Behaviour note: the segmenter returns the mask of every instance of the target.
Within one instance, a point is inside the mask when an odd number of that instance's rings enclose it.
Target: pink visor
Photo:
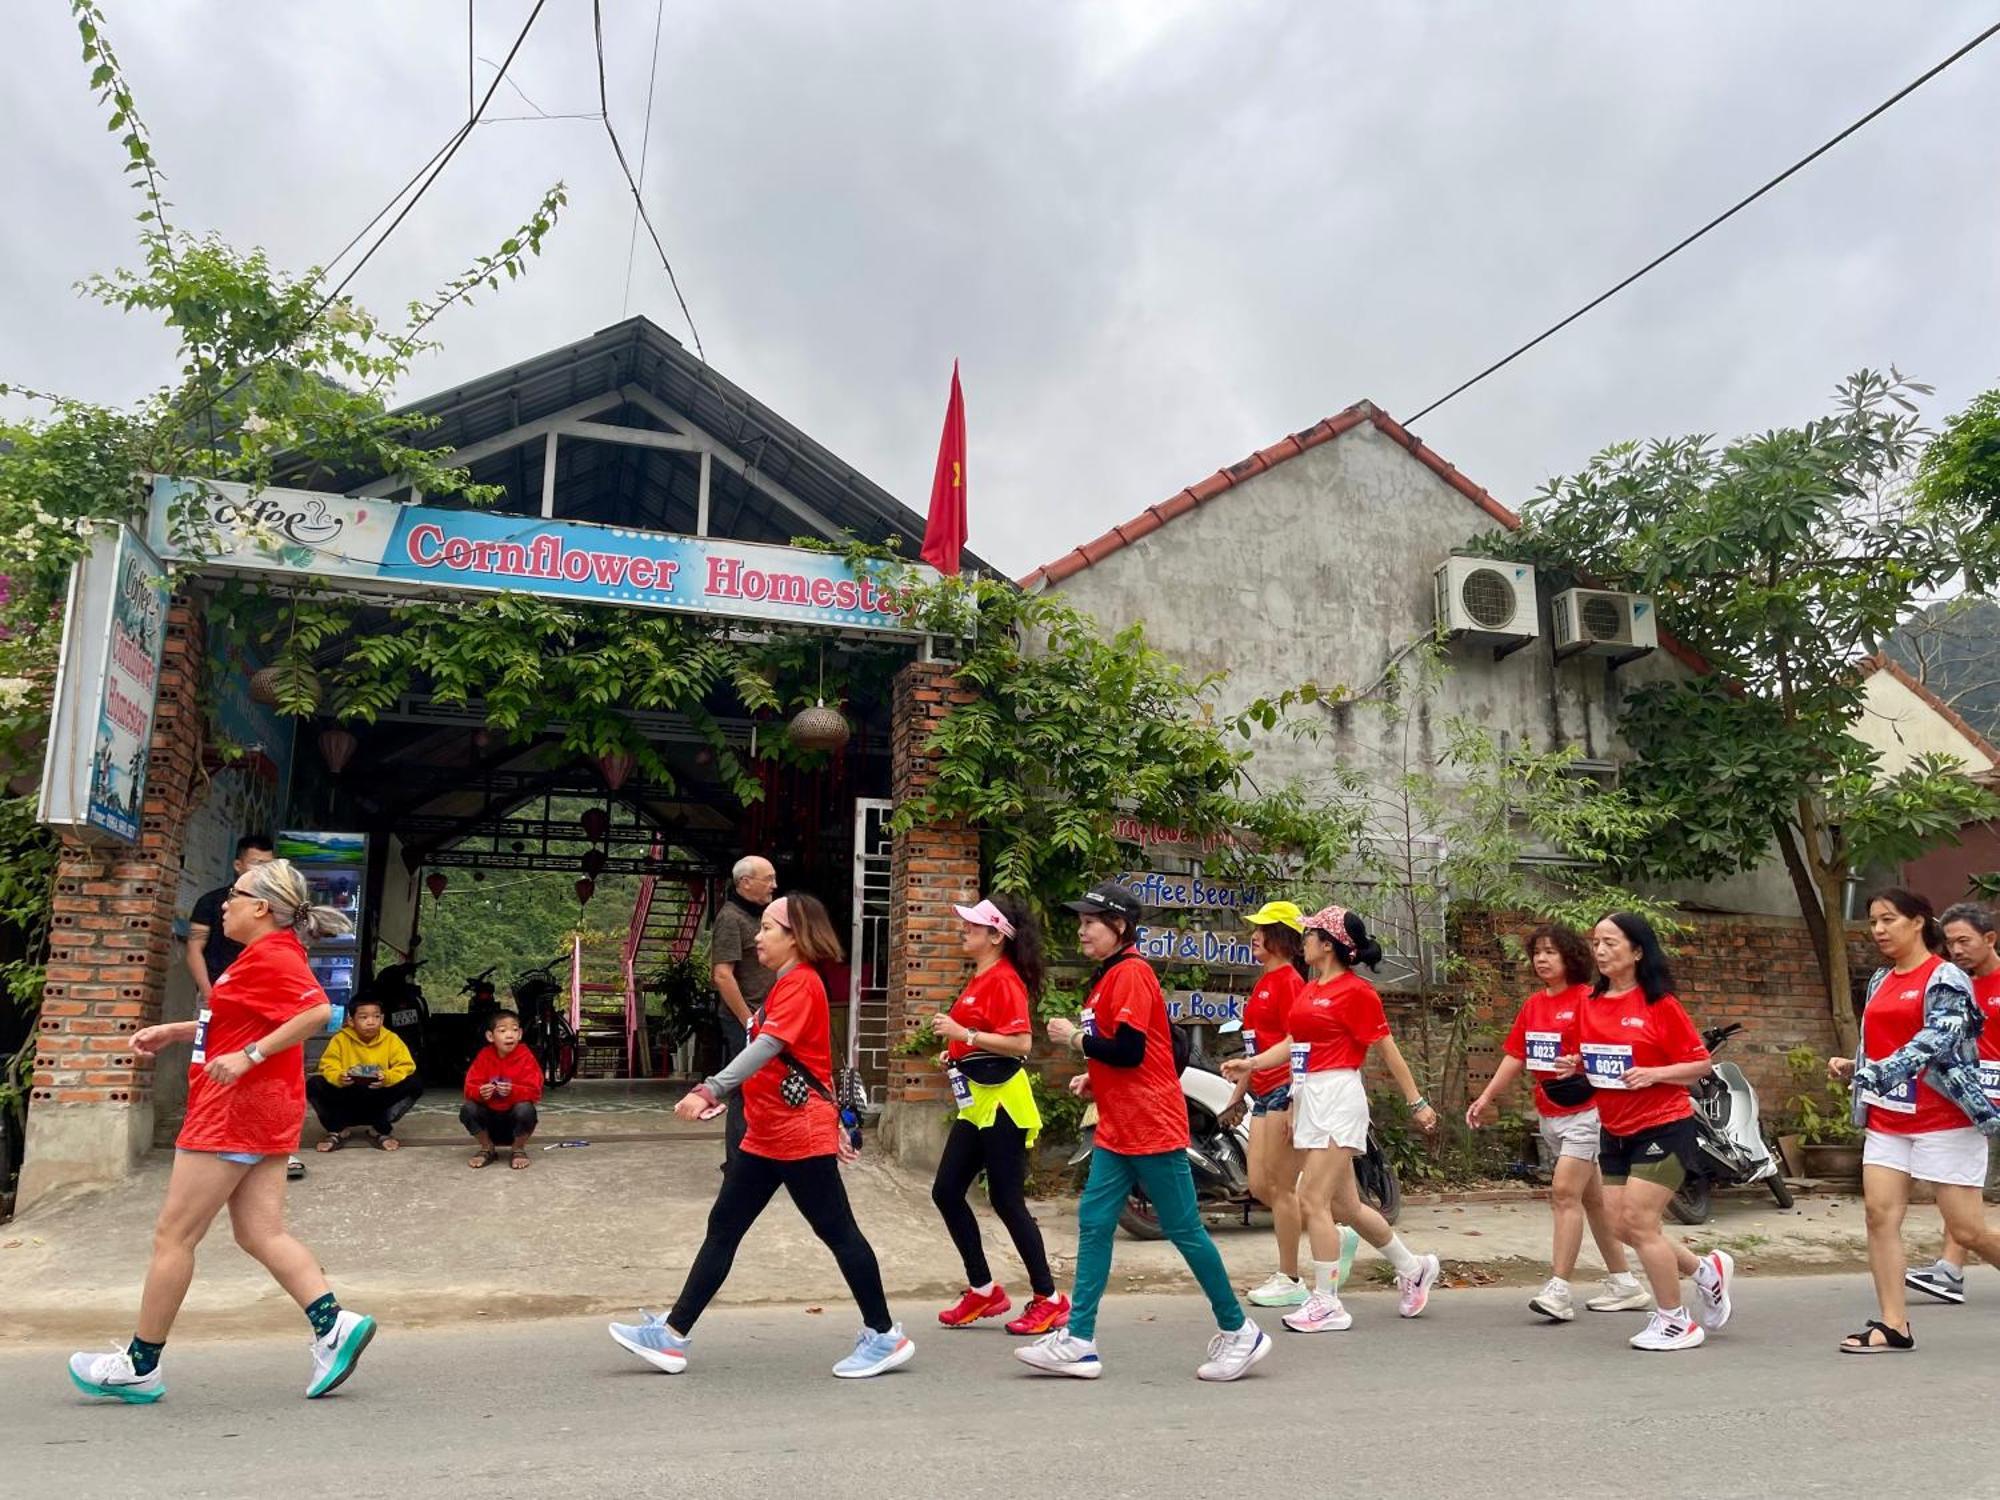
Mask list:
[[[997,930],[1005,937],[1012,939],[1016,934],[1014,925],[991,900],[983,899],[975,906],[970,907],[954,905],[955,912],[966,922]]]
[[[768,903],[763,914],[778,925],[790,929],[787,899],[781,896]]]

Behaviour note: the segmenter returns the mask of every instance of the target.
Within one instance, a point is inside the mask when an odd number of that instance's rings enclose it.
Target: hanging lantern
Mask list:
[[[603,872],[606,865],[608,856],[602,848],[593,848],[586,851],[580,859],[580,865],[586,876],[594,878]]]
[[[358,747],[358,738],[345,728],[335,726],[322,731],[318,738],[319,749],[323,759],[332,773],[337,776],[341,774],[349,763]]]
[[[271,706],[279,705],[281,690],[296,698],[303,697],[310,703],[307,713],[317,708],[322,698],[322,687],[318,675],[309,665],[299,662],[280,662],[262,667],[251,675],[249,687],[250,695],[255,701]]]
[[[592,807],[585,810],[580,817],[580,823],[589,840],[596,844],[604,841],[609,828],[609,817],[604,808]]]
[[[587,876],[576,880],[574,889],[580,904],[587,904],[594,893],[594,881]]]
[[[492,741],[492,734],[488,729],[482,726],[473,730],[470,739],[475,750],[484,751],[489,747]]]
[[[811,707],[802,710],[788,723],[787,734],[793,744],[803,750],[837,751],[847,744],[852,735],[852,725],[837,708],[828,708],[822,700]]]
[[[603,752],[596,759],[596,763],[608,787],[615,792],[622,787],[635,765],[635,758],[629,751],[621,750]]]
[[[435,900],[440,900],[447,887],[448,881],[444,873],[440,871],[433,871],[426,879],[425,884]]]

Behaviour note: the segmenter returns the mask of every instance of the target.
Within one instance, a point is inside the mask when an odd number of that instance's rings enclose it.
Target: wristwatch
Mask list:
[[[243,1048],[243,1053],[254,1066],[260,1064],[266,1060],[257,1043],[253,1041]]]

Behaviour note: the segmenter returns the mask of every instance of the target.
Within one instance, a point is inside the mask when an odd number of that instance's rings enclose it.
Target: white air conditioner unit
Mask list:
[[[1653,600],[1646,596],[1603,590],[1576,588],[1558,593],[1552,603],[1552,629],[1555,655],[1560,659],[1579,654],[1607,655],[1623,663],[1657,650],[1658,640]]]
[[[1437,624],[1452,638],[1497,646],[1503,654],[1539,637],[1540,627],[1535,570],[1528,564],[1478,557],[1450,556],[1435,571]]]

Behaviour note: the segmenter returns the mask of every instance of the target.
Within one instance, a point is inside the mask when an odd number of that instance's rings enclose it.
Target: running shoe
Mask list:
[[[1011,1310],[1012,1305],[1003,1288],[995,1283],[990,1292],[984,1293],[968,1288],[955,1305],[938,1313],[938,1322],[947,1327],[964,1327],[982,1319],[997,1316]]]
[[[1038,1337],[1067,1326],[1072,1306],[1067,1296],[1059,1295],[1053,1298],[1034,1297],[1019,1316],[1005,1325],[1008,1334]]]
[[[306,1393],[309,1399],[324,1396],[344,1383],[353,1372],[361,1355],[377,1332],[374,1318],[343,1309],[338,1314],[333,1328],[323,1337],[315,1337],[312,1342],[313,1374]]]
[[[1641,1351],[1666,1352],[1695,1348],[1705,1341],[1705,1333],[1702,1326],[1681,1316],[1673,1316],[1656,1310],[1643,1331],[1629,1340],[1630,1346]]]
[[[1254,1305],[1265,1307],[1295,1307],[1307,1302],[1310,1290],[1303,1280],[1276,1271],[1265,1282],[1247,1292],[1247,1300]]]
[[[1529,1305],[1532,1311],[1553,1321],[1566,1322],[1573,1320],[1575,1312],[1572,1292],[1567,1282],[1552,1278],[1537,1295],[1530,1299]]]
[[[1210,1342],[1207,1361],[1197,1368],[1197,1377],[1203,1381],[1226,1382],[1238,1379],[1270,1352],[1271,1341],[1254,1322],[1246,1321],[1242,1327],[1233,1331],[1219,1331]]]
[[[1958,1305],[1965,1301],[1965,1281],[1963,1275],[1941,1259],[1932,1266],[1907,1270],[1904,1277],[1905,1285],[1943,1302]]]
[[[1349,1225],[1340,1225],[1335,1290],[1336,1294],[1347,1285],[1358,1249],[1361,1242],[1358,1232]]]
[[[1653,1311],[1655,1303],[1650,1290],[1627,1272],[1624,1276],[1609,1276],[1604,1283],[1604,1292],[1586,1301],[1587,1310],[1599,1312]]]
[[[138,1375],[127,1348],[101,1353],[77,1352],[68,1361],[69,1375],[75,1387],[86,1395],[111,1398],[130,1404],[151,1404],[161,1399],[165,1392],[162,1366],[158,1364],[145,1376]]]
[[[1425,1310],[1431,1290],[1441,1275],[1441,1264],[1436,1254],[1426,1254],[1419,1257],[1419,1269],[1413,1277],[1397,1276],[1397,1284],[1400,1292],[1399,1315],[1405,1318],[1415,1318]]]
[[[610,1324],[607,1332],[617,1343],[665,1373],[678,1374],[686,1369],[691,1335],[681,1335],[668,1326],[666,1313],[649,1316],[641,1308],[641,1323],[632,1325]]]
[[[1284,1315],[1282,1321],[1285,1327],[1293,1332],[1310,1333],[1345,1331],[1352,1326],[1352,1318],[1337,1297],[1315,1290],[1296,1311]]]
[[[1039,1372],[1088,1379],[1098,1378],[1103,1371],[1094,1341],[1075,1338],[1065,1328],[1056,1330],[1028,1345],[1014,1350],[1015,1357]]]
[[[1717,1250],[1702,1258],[1695,1277],[1697,1295],[1693,1305],[1694,1316],[1704,1329],[1717,1332],[1726,1325],[1732,1313],[1730,1287],[1734,1272],[1734,1259],[1727,1251]]]
[[[898,1323],[885,1333],[863,1327],[858,1334],[854,1350],[833,1367],[832,1372],[837,1378],[859,1379],[877,1376],[907,1364],[915,1354],[915,1346]]]

